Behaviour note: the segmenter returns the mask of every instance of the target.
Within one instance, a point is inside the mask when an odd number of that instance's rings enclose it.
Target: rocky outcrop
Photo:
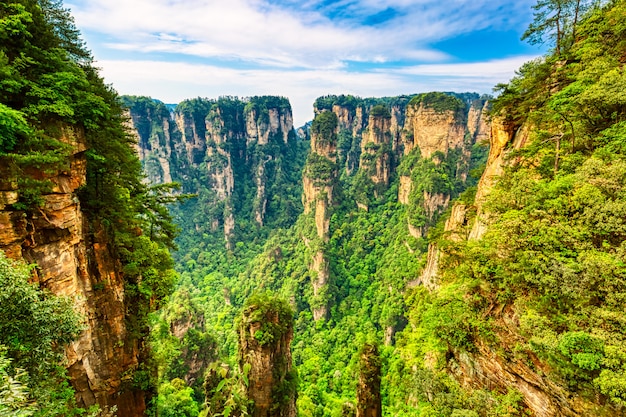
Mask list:
[[[267,215],[277,217],[283,213],[268,212],[273,184],[281,171],[289,169],[297,161],[287,160],[287,155],[297,146],[290,104],[286,98],[265,96],[240,100],[236,98],[227,97],[216,100],[202,99],[187,100],[181,103],[170,113],[162,103],[145,97],[125,97],[126,102],[130,109],[131,124],[138,140],[137,146],[138,152],[151,183],[160,183],[173,180],[181,182],[185,192],[200,194],[206,216],[196,220],[195,229],[214,233],[221,230],[227,248],[232,249],[236,225],[245,221],[251,221],[262,227],[267,225]],[[257,188],[254,195],[247,190],[251,182]],[[252,206],[253,210],[242,213],[240,207]]]
[[[513,308],[499,312],[497,321],[499,346],[495,349],[480,341],[475,342],[475,352],[454,352],[453,358],[448,364],[448,371],[466,388],[487,389],[504,392],[513,388],[522,395],[524,404],[528,407],[532,416],[541,417],[561,416],[566,417],[593,416],[604,417],[624,415],[624,410],[598,404],[602,401],[596,398],[597,403],[571,393],[567,389],[547,377],[551,369],[532,354],[526,361],[502,356],[503,351],[513,352],[517,344],[518,318]]]
[[[207,151],[207,171],[211,180],[210,185],[216,196],[216,203],[223,205],[223,230],[226,247],[232,249],[232,241],[235,225],[232,201],[231,198],[235,187],[233,164],[233,158],[238,156],[227,151],[228,144],[235,142],[242,142],[246,140],[243,132],[238,128],[241,122],[239,113],[234,115],[234,120],[229,120],[230,124],[226,125],[226,118],[221,108],[217,107],[210,110],[206,120],[206,139],[208,144]]]
[[[248,380],[247,391],[248,398],[254,402],[250,415],[254,417],[296,417],[296,377],[292,367],[290,344],[293,337],[293,318],[291,309],[285,302],[275,298],[268,298],[258,297],[248,302],[244,310],[241,324],[239,328],[239,347],[241,371],[245,373],[248,367],[247,376]]]
[[[398,202],[405,205],[409,204],[409,198],[411,190],[412,184],[411,177],[406,175],[402,175],[399,179],[398,198]]]
[[[491,123],[489,119],[488,112],[490,105],[489,101],[479,100],[475,100],[470,106],[467,118],[467,129],[474,143],[478,143],[489,140],[491,132]]]
[[[479,239],[486,232],[486,220],[482,208],[483,202],[494,186],[499,176],[503,174],[507,149],[519,149],[527,142],[529,134],[528,126],[517,129],[510,125],[507,125],[501,118],[496,118],[491,122],[490,150],[486,167],[482,175],[478,185],[475,199],[475,203],[478,213],[471,232],[469,236],[470,239]]]
[[[290,109],[276,108],[269,108],[266,113],[261,113],[257,108],[253,107],[245,114],[246,124],[246,133],[248,144],[255,142],[260,145],[268,145],[271,136],[276,135],[282,135],[282,139],[285,144],[288,142],[289,134],[293,129],[293,118]]]
[[[405,128],[411,135],[404,141],[404,153],[407,154],[416,147],[419,148],[422,158],[429,158],[436,152],[447,154],[450,149],[463,147],[465,139],[466,128],[465,121],[461,115],[457,112],[452,110],[438,111],[427,106],[422,103],[417,106],[409,106],[407,110],[407,118]]]
[[[142,347],[139,340],[127,331],[125,317],[128,301],[125,296],[124,282],[119,263],[109,247],[109,240],[102,227],[88,219],[81,209],[76,191],[86,180],[85,138],[82,133],[68,128],[64,130],[62,138],[73,150],[67,171],[59,172],[49,177],[53,184],[51,191],[43,196],[44,205],[32,213],[12,209],[11,205],[18,200],[17,187],[9,180],[0,181],[0,249],[13,259],[22,259],[39,267],[35,270],[35,280],[55,294],[67,296],[74,300],[77,312],[84,318],[85,331],[67,349],[68,375],[76,392],[78,406],[86,407],[98,404],[103,408],[117,406],[119,416],[141,416],[145,410],[146,393],[130,386],[133,371],[139,365]]]
[[[170,124],[170,114],[162,103],[153,101],[146,103],[144,101],[142,112],[128,112],[127,116],[128,118],[127,126],[136,139],[136,143],[135,147],[138,155],[143,164],[147,178],[150,183],[172,183],[172,169],[171,164],[174,145],[171,135],[172,130]]]
[[[356,417],[382,417],[382,408],[380,388],[381,384],[381,361],[378,354],[378,350],[375,345],[366,344],[360,353],[359,370],[359,378],[357,386],[357,402]]]
[[[200,125],[190,112],[175,111],[173,114],[174,121],[177,128],[181,135],[182,140],[179,150],[190,166],[200,164],[203,160],[206,153],[206,141],[204,127],[204,119]]]
[[[313,122],[311,132],[311,151],[304,170],[303,181],[303,202],[305,214],[313,214],[316,230],[315,242],[327,242],[329,238],[330,226],[330,219],[333,202],[333,193],[337,181],[336,152],[338,119],[334,112],[326,111],[317,115]],[[328,307],[325,298],[326,288],[329,282],[329,263],[326,255],[321,248],[316,250],[310,263],[312,285],[314,290],[313,315],[316,320],[326,317]]]
[[[367,130],[364,134],[361,143],[361,156],[360,169],[366,171],[372,181],[376,185],[381,185],[385,187],[389,185],[391,173],[391,163],[392,139],[391,124],[392,120],[391,116],[385,108],[380,114],[371,114],[369,118],[368,126]]]
[[[549,378],[550,366],[529,351],[524,352],[529,356],[523,359],[502,354],[516,351],[521,341],[519,315],[513,306],[494,305],[489,312],[494,321],[494,332],[499,344],[496,349],[478,338],[474,339],[472,351],[452,350],[447,361],[449,373],[465,387],[471,389],[486,389],[502,392],[513,389],[519,392],[525,405],[533,416],[543,417],[564,416],[602,416],[623,415],[623,410],[618,410],[608,405],[603,405],[602,399],[591,400],[572,394],[562,385]],[[458,242],[471,239],[478,240],[486,233],[489,220],[487,212],[483,210],[483,204],[509,162],[506,157],[510,151],[523,147],[528,141],[530,129],[526,126],[519,128],[506,124],[500,117],[491,121],[490,143],[491,147],[486,168],[479,182],[474,204],[470,206],[458,203],[453,207],[450,217],[446,222],[444,237],[453,242]],[[423,285],[433,290],[437,288],[437,277],[439,273],[440,261],[445,253],[432,242],[428,252],[427,263],[420,277],[408,286]],[[480,137],[481,126],[476,125],[475,135]]]
[[[458,242],[467,239],[468,235],[467,226],[467,216],[469,207],[461,203],[456,203],[453,207],[449,218],[446,220],[444,228],[444,237],[452,241]],[[418,279],[409,283],[409,287],[417,285],[423,285],[431,290],[437,288],[437,276],[439,272],[439,261],[443,253],[436,243],[430,243],[428,249],[426,265]]]

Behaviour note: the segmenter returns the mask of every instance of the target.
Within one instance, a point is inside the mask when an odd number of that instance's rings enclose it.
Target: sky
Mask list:
[[[495,84],[508,81],[521,64],[544,53],[539,47],[526,44],[519,39],[531,20],[533,0],[136,0],[66,0],[65,6],[69,8],[106,82],[112,84],[120,94],[146,95],[167,103],[177,103],[185,99],[199,97],[278,95],[288,97],[292,105],[295,125],[300,126],[313,117],[313,102],[317,97],[330,94],[350,94],[362,97],[377,97],[433,91],[446,91],[490,93]]]

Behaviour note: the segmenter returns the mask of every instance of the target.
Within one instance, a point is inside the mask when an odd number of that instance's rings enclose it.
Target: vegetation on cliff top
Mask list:
[[[421,105],[425,108],[433,109],[436,113],[443,113],[449,111],[456,113],[462,111],[465,107],[465,103],[459,98],[451,94],[438,92],[428,92],[430,93],[419,94],[412,98],[409,103],[409,106],[419,107]]]

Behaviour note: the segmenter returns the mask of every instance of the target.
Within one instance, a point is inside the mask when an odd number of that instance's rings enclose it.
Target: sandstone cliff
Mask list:
[[[392,120],[391,115],[387,109],[379,107],[376,113],[370,114],[367,131],[365,133],[361,142],[361,159],[360,166],[369,176],[372,181],[375,185],[381,185],[386,188],[389,184],[391,174],[392,150],[392,138],[393,134],[391,130]]]
[[[242,321],[239,330],[239,350],[241,371],[248,374],[247,397],[255,403],[250,415],[254,417],[296,417],[296,378],[292,366],[290,344],[293,337],[293,313],[288,305],[279,299],[257,296],[248,301],[243,313]]]
[[[333,195],[337,182],[336,150],[338,119],[334,112],[326,111],[317,115],[313,122],[311,132],[311,150],[303,173],[303,202],[305,214],[312,214],[315,224],[316,235],[313,239],[319,242],[327,242],[329,238],[331,213],[334,200]],[[311,278],[315,300],[313,308],[314,319],[318,320],[325,317],[328,309],[325,291],[329,281],[329,265],[327,257],[320,245],[316,245],[310,266]]]
[[[110,240],[100,225],[91,221],[82,210],[76,192],[86,182],[86,142],[82,131],[65,128],[61,140],[72,147],[68,170],[57,173],[49,177],[53,184],[51,191],[42,196],[44,203],[40,209],[32,213],[13,209],[11,205],[18,201],[17,186],[5,177],[0,185],[0,247],[9,257],[37,265],[35,280],[55,294],[71,297],[75,302],[76,309],[84,318],[85,329],[77,340],[67,348],[68,375],[76,391],[78,405],[84,407],[98,404],[104,408],[117,405],[118,415],[131,416],[144,415],[147,394],[131,385],[132,372],[138,367],[143,354],[141,340],[128,332],[126,316],[129,301],[125,294],[124,282],[119,261],[111,251]]]
[[[526,359],[517,358],[507,353],[514,352],[520,341],[520,317],[513,306],[494,306],[490,312],[494,320],[498,345],[497,349],[480,339],[475,339],[475,349],[471,352],[453,349],[447,363],[448,370],[465,388],[494,390],[503,392],[512,388],[521,393],[523,402],[533,415],[539,417],[568,416],[598,416],[623,415],[622,411],[603,405],[603,399],[590,400],[571,393],[566,386],[548,377],[550,373],[550,366],[530,352],[526,352],[530,357]],[[519,149],[528,143],[530,130],[527,126],[517,127],[504,123],[502,119],[496,118],[491,122],[490,149],[487,165],[478,185],[474,202],[469,206],[463,203],[456,203],[445,225],[444,238],[452,242],[460,242],[470,240],[480,240],[487,230],[489,220],[488,215],[483,209],[483,203],[504,171],[505,165],[509,163],[505,157],[514,150]],[[430,243],[426,266],[418,279],[409,285],[423,285],[436,292],[441,258],[447,254],[434,243]]]
[[[436,152],[447,154],[450,149],[459,148],[463,148],[466,130],[464,115],[454,110],[449,110],[439,111],[434,109],[423,103],[417,105],[408,106],[405,129],[408,133],[404,141],[404,153],[407,154],[417,147],[420,151],[422,158],[429,158]]]
[[[294,176],[291,171],[300,169],[297,153],[298,143],[293,127],[293,119],[289,103],[285,98],[267,96],[240,100],[236,98],[226,97],[217,100],[195,99],[182,102],[171,113],[158,111],[163,105],[157,101],[141,97],[127,97],[126,102],[130,109],[131,121],[138,138],[138,153],[151,182],[177,181],[182,183],[184,192],[198,193],[205,217],[187,220],[195,222],[191,227],[197,231],[202,230],[212,234],[220,230],[227,249],[232,249],[237,226],[251,220],[260,227],[266,226],[283,217],[285,212],[296,214],[297,208],[284,206],[286,199],[276,201],[275,190],[285,188],[285,171]],[[255,194],[248,192],[250,185],[254,186]],[[242,209],[250,205],[252,210]],[[288,184],[292,189],[296,184]]]
[[[359,380],[357,386],[357,398],[356,417],[382,417],[382,408],[380,387],[381,381],[381,361],[376,346],[370,344],[366,344],[360,353],[359,370]]]

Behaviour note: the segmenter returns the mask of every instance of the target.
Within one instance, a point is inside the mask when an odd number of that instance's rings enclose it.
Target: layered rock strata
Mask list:
[[[325,111],[317,115],[313,122],[311,133],[311,150],[303,175],[303,202],[305,214],[312,214],[314,219],[316,232],[315,241],[320,242],[327,242],[329,238],[330,220],[333,202],[333,193],[337,183],[336,151],[338,119],[334,112]],[[329,262],[320,245],[316,245],[310,265],[311,275],[314,297],[313,314],[316,321],[327,316],[328,306],[325,297],[325,290],[329,282]]]
[[[76,310],[84,319],[84,331],[66,350],[68,375],[76,392],[78,405],[86,408],[98,404],[104,409],[115,406],[121,416],[142,416],[146,407],[146,393],[131,386],[132,373],[139,365],[142,353],[141,341],[128,332],[125,316],[128,306],[120,264],[110,248],[110,241],[103,228],[91,221],[82,210],[76,192],[86,181],[86,142],[82,132],[66,128],[61,140],[71,146],[72,153],[69,159],[69,169],[47,177],[53,184],[50,192],[42,195],[43,203],[41,208],[31,213],[13,209],[11,205],[18,201],[17,185],[5,177],[0,183],[0,247],[9,257],[37,265],[34,278],[43,287],[55,294],[69,297],[74,301]]]

